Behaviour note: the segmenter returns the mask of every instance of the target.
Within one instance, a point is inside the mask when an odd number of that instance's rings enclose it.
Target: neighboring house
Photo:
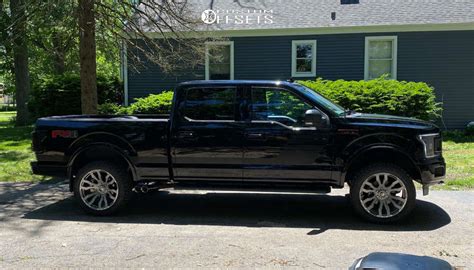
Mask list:
[[[201,1],[195,0],[193,4],[197,19],[202,17],[208,24],[203,23],[202,29],[230,39],[225,42],[207,44],[209,50],[219,51],[223,56],[215,59],[206,56],[202,66],[176,74],[164,74],[156,64],[145,63],[146,68],[137,73],[125,67],[125,94],[129,103],[136,98],[172,88],[179,82],[198,79],[258,79],[285,80],[291,77],[298,79],[313,79],[317,77],[334,80],[338,79],[353,80],[371,79],[386,74],[397,80],[424,81],[435,87],[438,100],[444,103],[443,121],[447,128],[461,128],[474,119],[474,0],[341,0],[249,1],[239,0]]]
[[[13,96],[11,95],[6,94],[5,91],[6,90],[4,84],[2,83],[0,83],[0,104],[1,106],[5,105],[9,106],[14,104]]]
[[[0,83],[0,104],[2,104],[7,103],[4,100],[5,95],[4,90],[5,92],[4,88],[4,84],[2,83]]]

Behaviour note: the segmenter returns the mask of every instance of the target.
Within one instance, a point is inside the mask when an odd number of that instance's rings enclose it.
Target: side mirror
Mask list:
[[[306,126],[311,126],[321,128],[321,127],[325,127],[329,124],[328,121],[329,120],[327,116],[320,111],[316,109],[310,109],[305,112],[305,117],[304,121]]]

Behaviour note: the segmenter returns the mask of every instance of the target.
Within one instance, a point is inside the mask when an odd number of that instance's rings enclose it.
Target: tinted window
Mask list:
[[[184,113],[185,117],[194,120],[234,120],[236,104],[236,88],[192,88],[187,90],[186,91],[186,99]]]
[[[314,90],[313,90],[302,85],[296,84],[293,85],[301,91],[308,97],[312,100],[326,109],[335,113],[339,115],[344,114],[345,110],[344,108],[334,103],[330,100],[321,95]]]
[[[288,91],[282,89],[264,88],[252,88],[252,119],[255,120],[277,121],[288,126],[303,127],[304,123],[305,112],[312,107],[296,95]]]

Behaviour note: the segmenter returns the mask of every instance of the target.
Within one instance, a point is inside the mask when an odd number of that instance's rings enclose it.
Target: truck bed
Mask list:
[[[33,134],[33,147],[37,160],[32,166],[35,173],[47,175],[54,175],[50,171],[59,176],[71,177],[67,174],[68,165],[76,158],[81,155],[87,155],[89,159],[98,159],[109,149],[120,152],[125,152],[136,169],[134,173],[136,181],[146,177],[169,179],[168,162],[168,125],[169,115],[70,115],[66,116],[58,116],[46,117],[38,119]],[[104,151],[87,152],[87,147],[100,144]]]

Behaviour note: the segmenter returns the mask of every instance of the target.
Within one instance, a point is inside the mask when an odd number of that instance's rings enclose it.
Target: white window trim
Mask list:
[[[209,46],[218,45],[230,45],[230,80],[234,80],[234,42],[232,41],[217,41],[215,42],[206,42],[205,47],[205,80],[209,80],[209,52]]]
[[[392,41],[392,74],[391,79],[397,79],[397,59],[398,41],[398,37],[396,36],[367,36],[369,37],[365,37],[365,46],[364,67],[364,78],[365,80],[369,80],[369,42],[372,41]]]
[[[316,63],[317,45],[317,41],[315,40],[293,40],[292,43],[292,52],[291,67],[291,71],[292,77],[315,77],[316,75]],[[301,45],[299,44],[310,44],[313,46],[312,63],[311,72],[297,72],[296,69],[296,51],[297,45]]]

